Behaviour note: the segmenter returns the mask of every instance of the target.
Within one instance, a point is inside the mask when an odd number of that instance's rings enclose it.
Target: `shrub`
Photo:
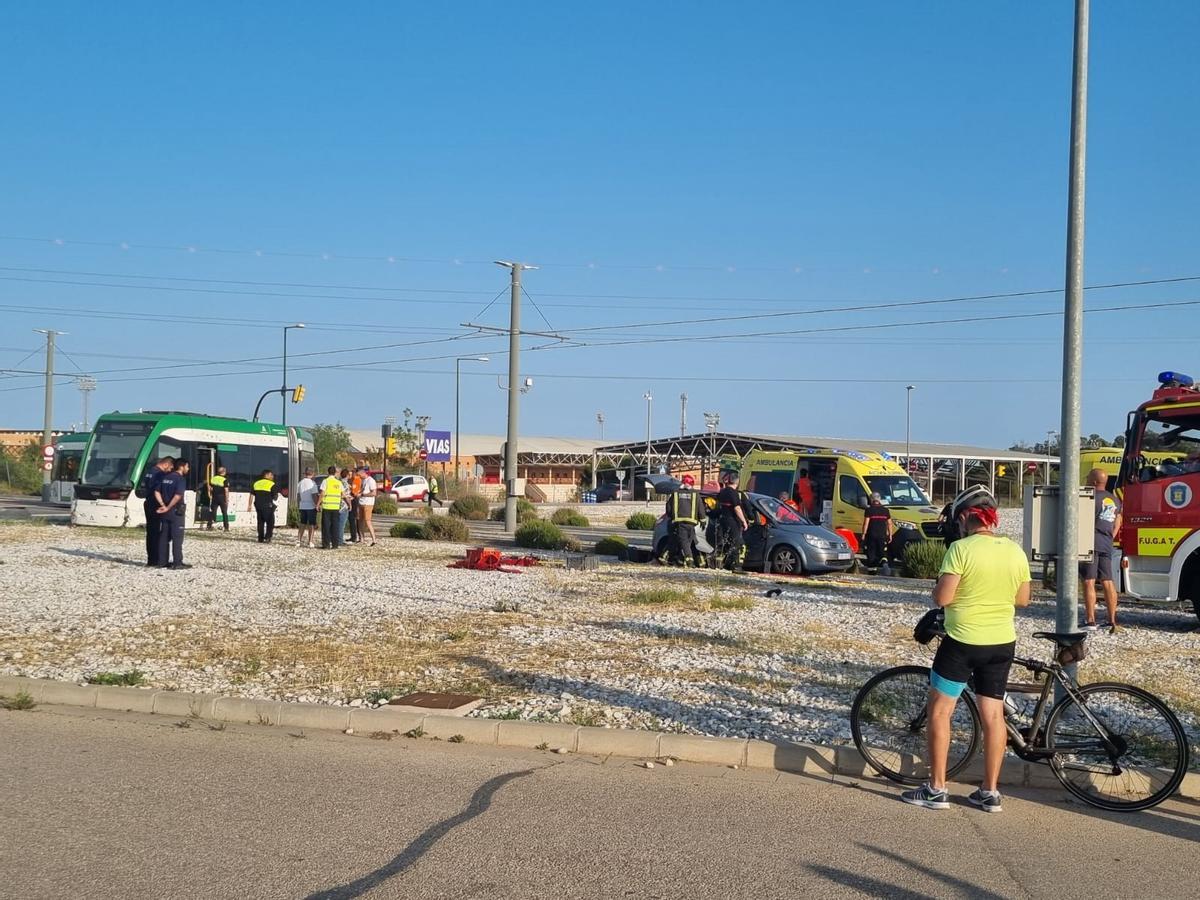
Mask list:
[[[606,536],[596,543],[593,551],[595,554],[602,555],[614,556],[622,560],[628,559],[628,544],[625,538],[618,536]]]
[[[531,502],[523,498],[517,498],[517,523],[524,523],[538,520],[539,516],[537,510]],[[505,516],[505,509],[503,505],[496,510],[492,512],[491,519],[495,521],[503,521]]]
[[[145,682],[145,674],[135,668],[124,672],[116,672],[108,671],[95,673],[84,677],[87,684],[117,686],[138,686]]]
[[[590,525],[589,520],[577,510],[568,508],[556,510],[551,517],[551,522],[561,526],[586,527]]]
[[[426,539],[425,531],[422,524],[414,521],[401,521],[393,524],[390,529],[389,534],[393,537],[411,539]]]
[[[905,548],[903,569],[906,577],[931,579],[937,577],[946,551],[944,543],[939,540],[925,540],[918,542],[911,542]]]
[[[556,524],[542,520],[536,520],[525,523],[518,528],[514,537],[514,541],[517,546],[529,548],[550,550],[567,549],[568,540]]]
[[[465,520],[481,521],[487,519],[489,514],[489,504],[483,496],[476,494],[469,494],[454,501],[449,508],[449,515]]]
[[[647,512],[637,512],[629,516],[626,521],[625,525],[628,530],[653,531],[658,518],[654,514]]]
[[[394,496],[380,494],[376,496],[374,508],[374,514],[393,516],[398,514],[398,506]]]
[[[286,526],[289,528],[295,528],[299,527],[299,509],[289,504],[287,505],[286,522]]]
[[[470,541],[470,531],[465,522],[460,519],[449,516],[432,516],[427,519],[422,528],[425,539],[463,543]]]

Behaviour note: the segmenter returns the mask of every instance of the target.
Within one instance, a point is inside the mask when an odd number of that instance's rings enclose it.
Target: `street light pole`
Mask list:
[[[1074,633],[1078,627],[1078,580],[1074,577],[1075,555],[1079,530],[1077,493],[1074,487],[1080,463],[1081,396],[1082,357],[1087,107],[1088,49],[1090,0],[1076,0],[1075,6],[1066,263],[1064,318],[1061,426],[1059,432],[1060,468],[1056,630],[1060,633]]]
[[[647,425],[646,440],[647,444],[646,467],[647,479],[651,474],[651,445],[652,411],[652,404],[653,398],[651,392],[647,391],[644,395],[644,398],[647,402]],[[649,496],[649,487],[647,487],[647,500]]]
[[[910,384],[906,386],[906,452],[905,456],[906,462],[905,464],[911,473],[911,397],[915,386]]]
[[[82,400],[82,407],[83,417],[82,430],[86,432],[90,430],[89,425],[89,394],[96,389],[97,383],[92,376],[80,376],[77,380],[77,387],[81,394]]]
[[[281,396],[282,414],[281,423],[286,429],[287,421],[287,407],[288,403],[287,392],[287,357],[288,331],[294,329],[301,329],[305,328],[304,323],[295,323],[297,324],[288,325],[283,328],[282,384],[281,385]]]
[[[485,362],[489,361],[489,356],[479,356],[477,357],[460,357],[455,360],[456,367],[455,390],[455,424],[454,428],[455,440],[455,452],[454,456],[456,481],[461,478],[460,460],[460,363],[465,360]]]

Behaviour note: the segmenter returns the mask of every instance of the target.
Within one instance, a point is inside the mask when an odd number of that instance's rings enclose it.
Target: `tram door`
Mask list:
[[[215,455],[215,447],[201,445],[196,448],[196,488],[193,518],[195,524],[207,523],[209,515],[209,507],[211,503],[211,495],[209,485],[209,480],[214,473]]]

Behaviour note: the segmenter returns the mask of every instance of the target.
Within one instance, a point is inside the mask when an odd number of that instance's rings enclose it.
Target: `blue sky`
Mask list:
[[[463,431],[503,431],[505,339],[473,336],[461,323],[506,324],[506,277],[491,259],[522,259],[544,267],[526,274],[525,327],[569,335],[573,344],[523,354],[521,369],[536,385],[523,399],[522,431],[592,437],[601,410],[609,439],[644,436],[646,390],[653,392],[655,432],[678,429],[680,392],[689,394],[689,431],[702,429],[701,410],[720,411],[722,429],[890,438],[904,434],[904,383],[914,383],[913,438],[1003,446],[1057,428],[1061,323],[1056,317],[949,324],[944,319],[1056,311],[1056,294],[894,309],[818,312],[826,308],[1060,288],[1063,272],[1072,4],[861,3],[651,4],[360,4],[337,12],[316,4],[216,4],[201,8],[70,3],[9,8],[0,38],[0,75],[7,86],[0,154],[0,368],[39,369],[37,327],[65,330],[58,371],[96,373],[92,409],[183,408],[248,416],[259,393],[279,383],[280,325],[297,320],[314,324],[290,338],[290,369],[309,394],[289,420],[371,427],[408,406],[445,429],[453,425],[454,355],[489,355],[490,363],[463,363]],[[1130,4],[1093,2],[1086,271],[1089,285],[1200,275],[1196,156],[1200,10],[1193,2]],[[1189,307],[1088,315],[1084,430],[1115,434],[1161,368],[1195,369],[1199,310]],[[40,426],[42,397],[38,377],[0,377],[0,426]],[[1089,308],[1198,299],[1200,281],[1089,292]],[[56,426],[80,420],[79,394],[67,383],[58,389]],[[804,314],[696,324],[694,319],[770,313]]]

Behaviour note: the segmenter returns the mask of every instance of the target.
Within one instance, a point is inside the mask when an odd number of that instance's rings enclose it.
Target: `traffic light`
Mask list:
[[[386,438],[385,447],[385,456],[392,456],[396,455],[397,449],[397,442],[395,437],[390,436]]]
[[[292,394],[292,404],[298,404],[302,402],[305,395],[305,388],[302,384],[293,389]]]
[[[1003,464],[997,465],[997,476],[1003,478],[1006,474],[1007,466]]]

